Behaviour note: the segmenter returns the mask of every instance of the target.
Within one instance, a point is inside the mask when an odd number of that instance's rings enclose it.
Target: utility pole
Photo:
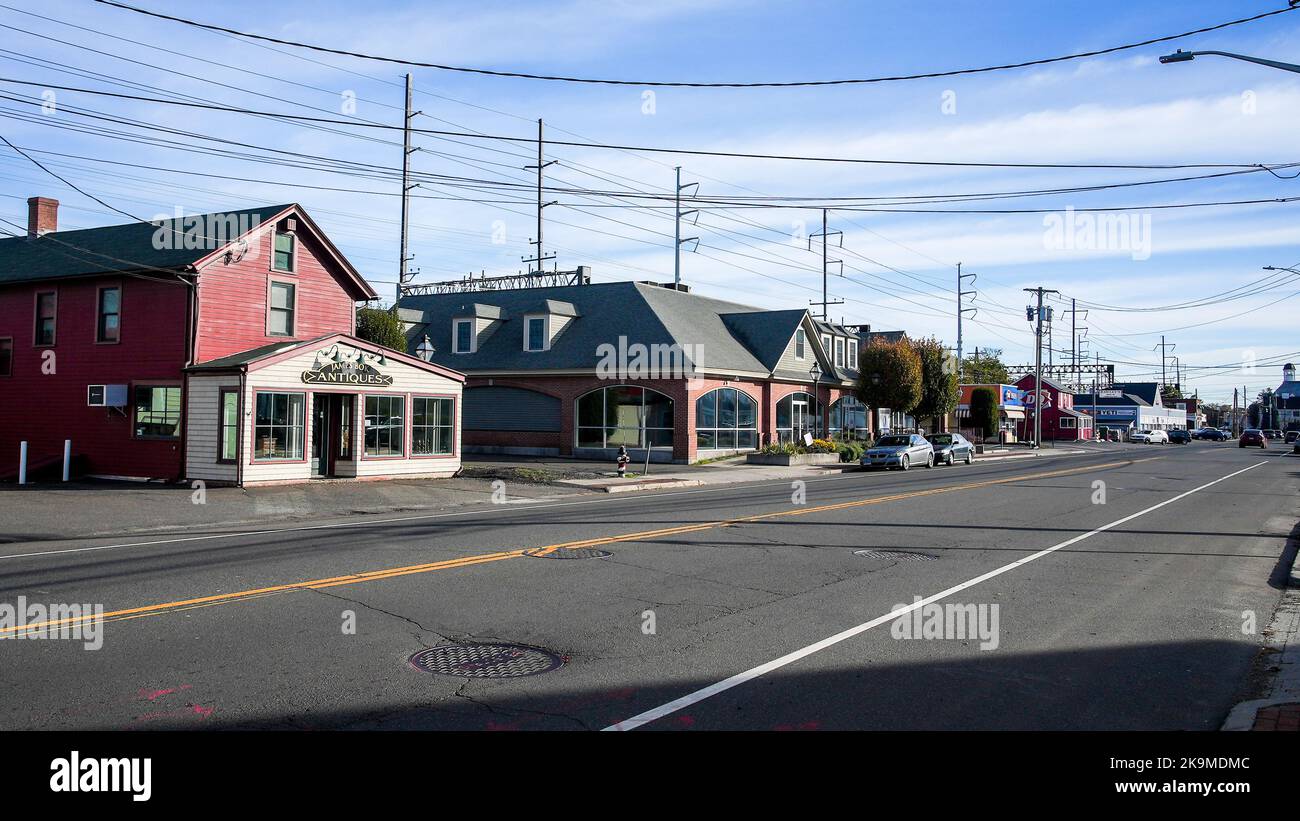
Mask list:
[[[958,262],[956,266],[957,318],[957,347],[958,381],[961,382],[961,371],[963,359],[963,321],[964,313],[971,312],[972,320],[979,310],[973,307],[969,308],[963,308],[962,300],[965,295],[971,296],[973,302],[977,292],[974,288],[974,283],[977,277],[975,274],[962,274],[962,263]],[[972,287],[970,291],[963,290],[964,279],[969,278]]]
[[[408,272],[408,262],[413,258],[408,253],[409,192],[414,186],[409,184],[410,165],[409,158],[415,149],[411,149],[411,121],[419,112],[412,111],[412,80],[409,72],[405,77],[405,99],[403,129],[403,152],[400,233],[399,265],[398,280],[395,293],[396,299],[394,305],[401,299],[404,287],[411,276]]]
[[[689,183],[684,186],[681,182],[681,167],[676,165],[675,170],[676,178],[675,189],[675,233],[674,256],[674,288],[680,291],[681,281],[681,266],[680,253],[683,243],[694,242],[698,248],[699,237],[693,237],[682,239],[680,230],[682,218],[689,215],[698,215],[698,210],[681,211],[681,192],[687,188],[694,186],[698,188],[698,183]]]
[[[1051,306],[1044,308],[1044,294],[1055,294],[1060,292],[1053,289],[1045,289],[1040,286],[1036,288],[1025,288],[1024,291],[1036,294],[1038,307],[1027,307],[1027,317],[1035,323],[1035,390],[1033,406],[1034,418],[1034,440],[1033,447],[1038,450],[1041,446],[1042,353],[1043,331],[1045,319],[1050,330],[1051,316]]]
[[[842,247],[843,239],[843,233],[839,231],[830,232],[828,228],[828,209],[822,209],[822,232],[810,235],[809,240],[809,250],[811,250],[812,240],[820,236],[822,248],[822,268],[823,278],[822,299],[819,303],[811,300],[809,304],[822,305],[821,313],[823,321],[829,322],[829,314],[828,309],[830,305],[839,305],[844,304],[843,300],[830,301],[828,295],[828,269],[830,264],[840,264],[842,273],[842,260],[829,260],[828,255],[828,242],[831,233],[839,235],[839,247]]]
[[[525,170],[536,170],[536,239],[529,244],[536,245],[536,253],[534,257],[524,259],[524,263],[536,263],[535,271],[540,274],[543,270],[545,261],[555,259],[555,254],[546,255],[544,251],[543,234],[543,208],[556,203],[543,201],[544,178],[544,169],[556,161],[544,161],[544,125],[543,120],[538,118],[537,149],[537,164],[525,166]]]
[[[1068,311],[1071,315],[1071,362],[1075,370],[1075,384],[1082,387],[1080,365],[1082,342],[1087,333],[1087,328],[1082,329],[1084,334],[1080,335],[1077,322],[1078,314],[1083,313],[1086,319],[1088,311],[1086,309],[1081,312],[1077,309],[1077,299],[1071,298],[1071,307]]]

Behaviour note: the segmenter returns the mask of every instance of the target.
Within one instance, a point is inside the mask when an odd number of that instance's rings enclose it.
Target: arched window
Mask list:
[[[779,440],[784,443],[803,439],[804,433],[812,433],[815,438],[820,438],[822,431],[820,405],[813,396],[804,392],[795,392],[779,400],[776,409],[776,427]]]
[[[756,448],[758,443],[757,424],[757,402],[748,394],[733,388],[718,388],[698,398],[696,402],[696,432],[698,449],[720,449],[727,450]]]
[[[647,440],[651,448],[673,448],[673,400],[666,395],[648,388],[624,385],[597,389],[581,396],[576,401],[576,445],[580,448],[644,448]]]
[[[853,396],[844,396],[830,406],[829,423],[829,432],[832,437],[844,439],[866,439],[869,435],[867,419],[867,406]]]

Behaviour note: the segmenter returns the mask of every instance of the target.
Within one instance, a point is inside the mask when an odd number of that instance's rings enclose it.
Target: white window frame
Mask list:
[[[541,352],[549,350],[550,344],[550,319],[548,315],[544,314],[535,314],[533,315],[525,315],[523,325],[523,350],[526,352]],[[531,323],[535,320],[540,320],[542,323],[542,347],[538,348],[533,348],[529,346],[530,338],[530,329]]]
[[[801,328],[796,330],[795,335],[795,359],[800,360],[805,359],[806,349],[806,332]]]
[[[846,344],[847,367],[852,370],[857,370],[858,364],[858,341],[854,339],[849,339]]]
[[[834,363],[835,367],[839,368],[844,366],[845,348],[845,340],[841,337],[835,337],[833,342],[834,348]]]
[[[476,352],[477,343],[476,322],[473,318],[459,318],[453,320],[452,351],[457,354],[471,354]],[[468,324],[470,327],[470,346],[468,350],[463,350],[459,348],[459,328],[462,324]]]

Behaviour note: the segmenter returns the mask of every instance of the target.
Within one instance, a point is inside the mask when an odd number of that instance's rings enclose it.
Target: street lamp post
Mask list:
[[[814,391],[814,399],[817,406],[817,417],[818,423],[814,427],[814,431],[820,428],[821,417],[822,413],[820,395],[820,379],[822,371],[818,363],[815,360],[809,370],[809,374],[812,378],[815,386]]]

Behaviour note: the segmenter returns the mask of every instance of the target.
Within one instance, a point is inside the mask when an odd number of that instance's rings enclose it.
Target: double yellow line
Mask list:
[[[317,590],[507,560],[525,556],[544,557],[560,549],[587,547],[624,542],[647,541],[666,536],[696,532],[777,518],[849,509],[900,500],[1120,467],[1161,458],[1118,461],[1090,466],[973,482],[826,505],[796,508],[744,517],[678,526],[634,533],[559,543],[541,547],[489,553],[441,561],[361,572],[339,576],[271,586],[111,611],[98,616],[86,615],[0,628],[0,637],[94,621],[115,621],[162,614],[179,610],[223,604],[297,590]]]

